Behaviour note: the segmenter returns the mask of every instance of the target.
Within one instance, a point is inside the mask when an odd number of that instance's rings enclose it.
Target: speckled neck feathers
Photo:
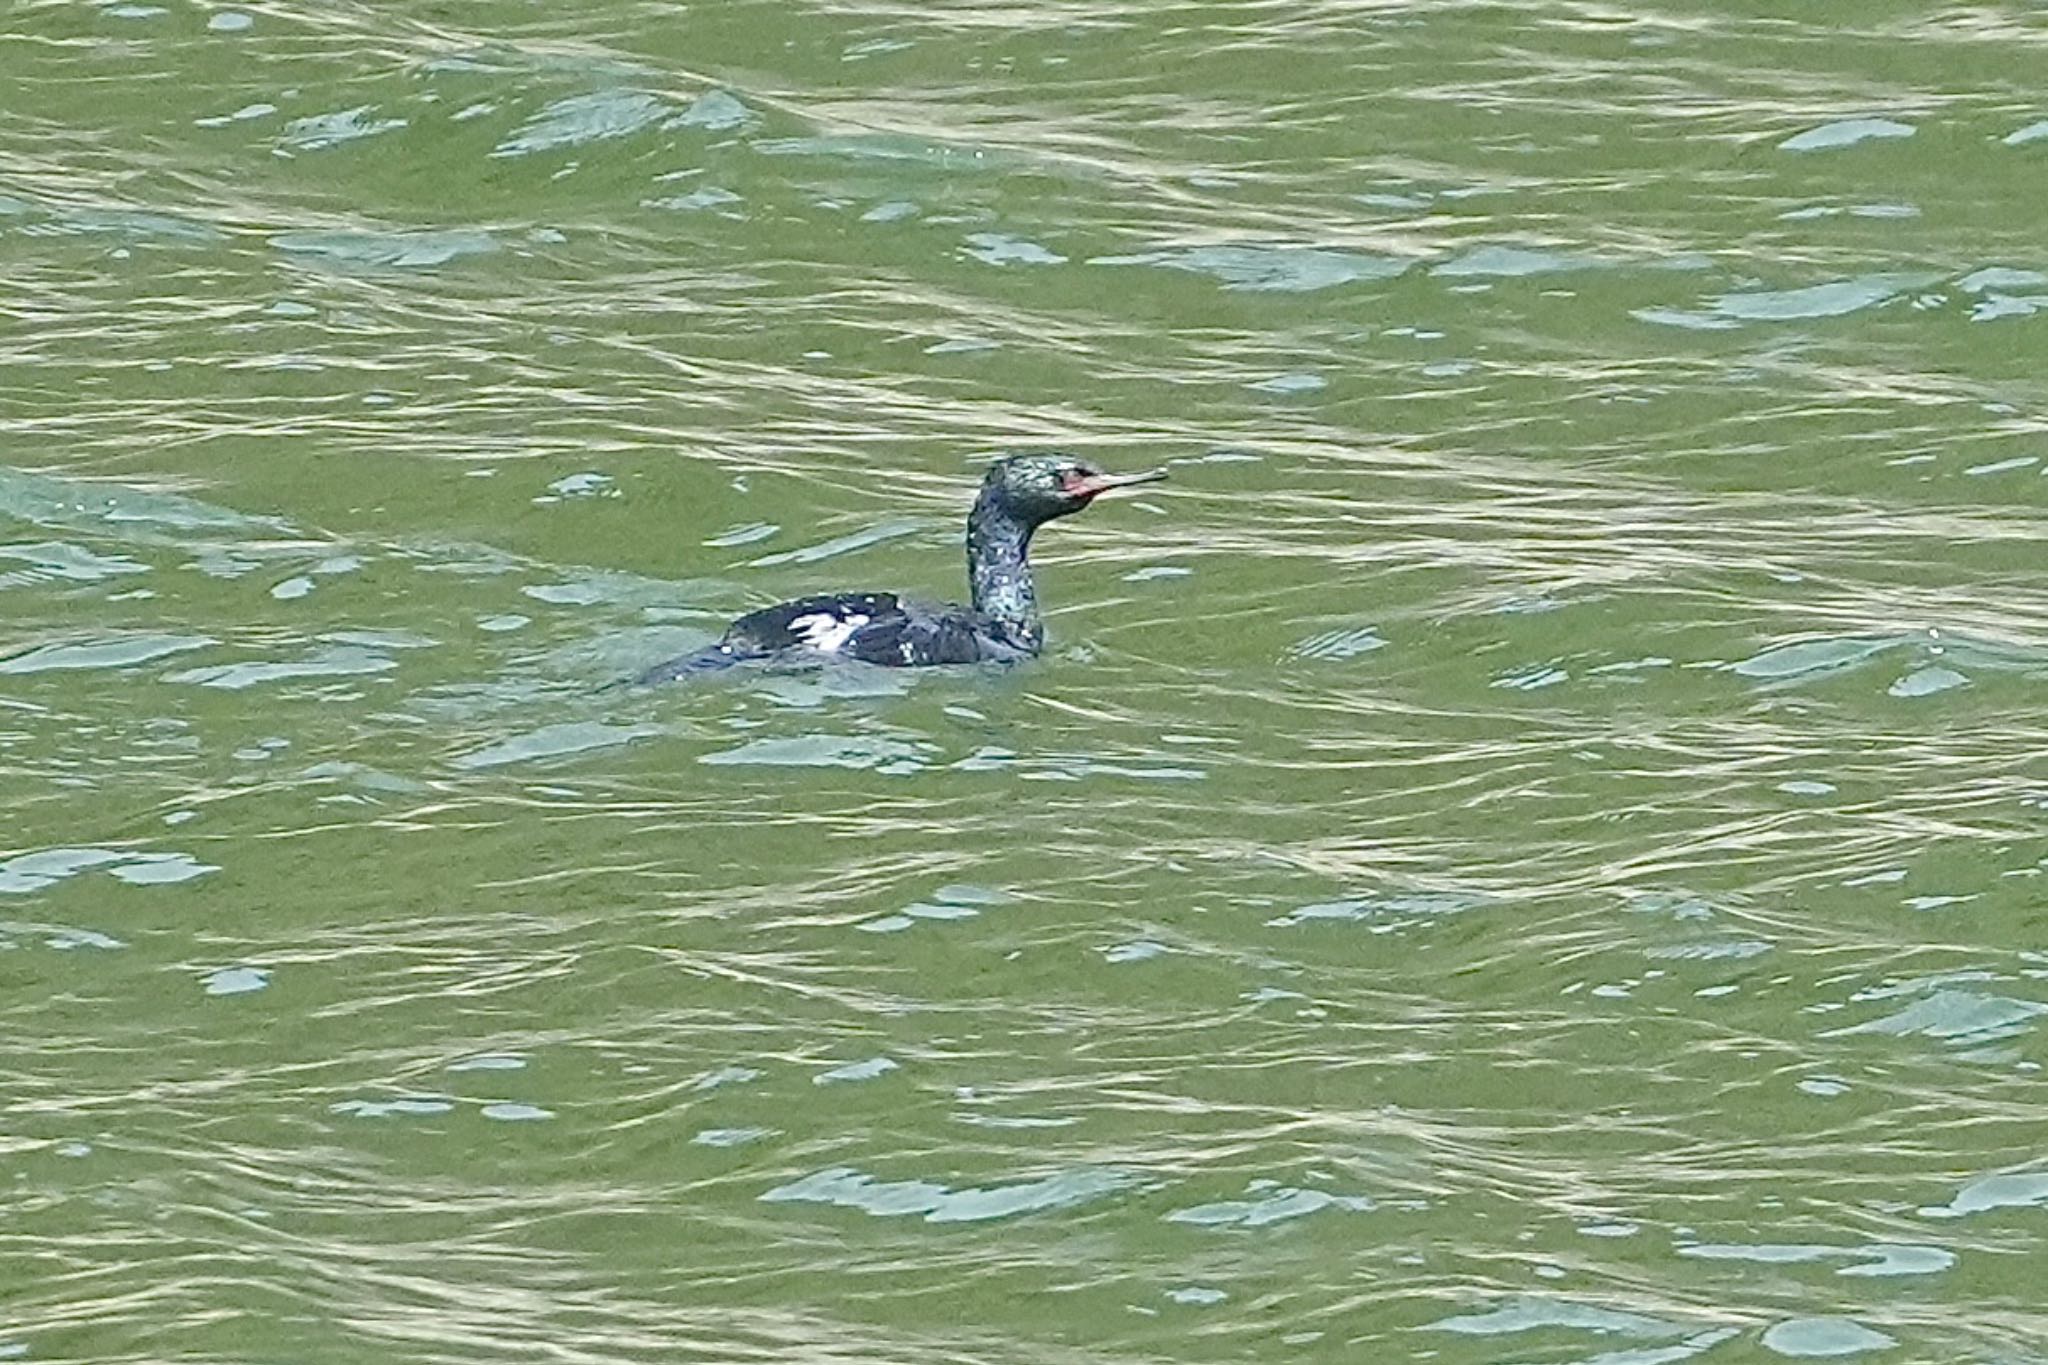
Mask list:
[[[968,519],[967,555],[974,610],[1003,624],[1020,645],[1035,653],[1043,644],[1043,630],[1027,555],[1035,525],[1018,517],[1006,503],[1001,487],[992,483],[983,488]]]

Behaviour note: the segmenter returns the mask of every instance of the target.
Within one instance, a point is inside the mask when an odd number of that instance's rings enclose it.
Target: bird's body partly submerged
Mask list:
[[[736,620],[715,646],[659,665],[642,676],[642,683],[668,682],[750,661],[815,662],[839,657],[892,667],[1020,661],[1040,653],[1044,638],[1027,551],[1034,531],[1047,521],[1081,510],[1107,489],[1164,478],[1164,471],[1115,476],[1065,454],[1026,454],[999,459],[990,468],[968,519],[967,545],[972,605],[930,602],[883,592],[837,593],[803,597],[758,610]]]

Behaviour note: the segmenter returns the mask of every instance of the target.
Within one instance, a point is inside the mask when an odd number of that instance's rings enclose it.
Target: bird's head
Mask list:
[[[1130,474],[1110,474],[1084,459],[1066,452],[1038,452],[1006,456],[992,464],[983,482],[982,500],[993,501],[1030,526],[1085,509],[1096,496],[1111,489],[1165,479],[1167,473],[1162,469]]]

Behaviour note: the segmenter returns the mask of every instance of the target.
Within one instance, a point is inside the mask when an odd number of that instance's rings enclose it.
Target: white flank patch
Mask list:
[[[853,635],[871,619],[868,615],[855,613],[842,617],[829,613],[811,613],[793,619],[789,624],[790,631],[801,637],[805,646],[819,652],[830,653],[839,651]]]

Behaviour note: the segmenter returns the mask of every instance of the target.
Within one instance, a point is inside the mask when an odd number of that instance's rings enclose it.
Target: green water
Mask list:
[[[1815,1356],[2014,1365],[2048,1361],[2047,1053],[2048,318],[2046,13],[2038,7],[1227,4],[99,5],[39,2],[0,27],[0,1358],[153,1362],[1737,1362]],[[787,674],[653,693],[604,685],[709,638],[734,612],[818,587],[960,592],[959,515],[991,453],[1053,443],[1173,479],[1050,528],[1039,545],[1048,655],[1009,675]]]

